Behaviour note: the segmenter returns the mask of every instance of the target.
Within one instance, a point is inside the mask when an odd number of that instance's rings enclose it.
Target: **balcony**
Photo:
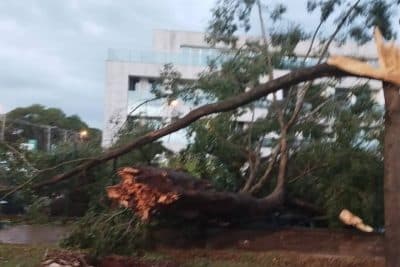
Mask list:
[[[222,54],[218,49],[210,48],[198,48],[184,47],[178,52],[163,52],[147,50],[117,49],[109,49],[107,60],[109,61],[132,62],[146,64],[159,64],[161,65],[171,63],[175,65],[207,67],[210,60],[217,59],[220,63],[230,57],[226,54]],[[274,68],[281,69],[292,70],[298,68],[316,65],[318,61],[316,58],[309,58],[305,60],[303,57],[292,57],[284,56]]]
[[[147,64],[164,64],[171,63],[175,65],[182,65],[193,66],[206,67],[211,59],[217,58],[219,54],[218,50],[214,49],[192,48],[183,48],[178,52],[169,52],[147,51],[142,51],[127,49],[109,49],[108,54],[107,61],[114,61],[131,62]]]

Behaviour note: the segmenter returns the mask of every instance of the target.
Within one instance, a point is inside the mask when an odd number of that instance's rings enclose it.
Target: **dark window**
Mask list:
[[[130,91],[134,91],[137,83],[139,82],[139,78],[134,76],[129,76],[129,83],[128,87],[129,85],[128,90]]]
[[[266,137],[262,139],[262,144],[261,146],[265,148],[270,148],[274,146],[277,142],[277,139],[275,138],[270,137]]]
[[[349,92],[349,89],[347,88],[335,88],[335,99],[341,101],[346,100],[347,96]]]
[[[153,78],[149,78],[148,81],[150,83],[150,87],[151,91],[153,88],[154,90],[157,85],[157,80]]]

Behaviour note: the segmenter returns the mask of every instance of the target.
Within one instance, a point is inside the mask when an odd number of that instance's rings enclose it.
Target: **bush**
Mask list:
[[[25,216],[25,219],[31,223],[45,223],[49,221],[50,211],[50,205],[51,201],[50,198],[46,197],[39,197],[34,200],[32,204],[28,205]]]
[[[70,235],[61,242],[62,247],[69,247],[83,249],[88,249],[90,254],[95,257],[98,257],[114,253],[124,255],[130,255],[138,252],[138,250],[148,247],[150,245],[149,230],[148,225],[143,223],[127,209],[120,209],[98,213],[89,211],[86,215],[76,222]]]

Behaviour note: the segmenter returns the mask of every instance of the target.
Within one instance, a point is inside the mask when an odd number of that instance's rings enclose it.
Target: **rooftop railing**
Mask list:
[[[217,49],[187,48],[183,48],[178,52],[143,51],[127,49],[109,49],[107,61],[112,61],[131,62],[147,64],[164,64],[171,63],[175,65],[206,67],[209,64],[210,60],[217,59],[223,61],[229,57],[226,54],[222,56]],[[317,59],[313,58],[309,58],[304,61],[303,57],[282,57],[280,63],[274,68],[281,69],[294,69],[306,66],[311,66],[317,64]]]
[[[112,61],[133,62],[147,64],[164,64],[171,63],[175,65],[202,66],[206,67],[210,60],[218,57],[217,52],[213,49],[208,49],[184,48],[179,52],[169,52],[147,51],[142,51],[126,49],[109,49],[108,54],[108,60]]]

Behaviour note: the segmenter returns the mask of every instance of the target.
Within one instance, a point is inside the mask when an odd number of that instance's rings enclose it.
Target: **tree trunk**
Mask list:
[[[384,83],[385,109],[386,112],[385,117],[384,153],[384,193],[385,227],[385,245],[386,267],[395,267],[400,266],[400,102],[399,87],[390,84]]]
[[[188,219],[204,220],[208,222],[229,221],[240,218],[253,218],[262,216],[283,204],[283,199],[280,194],[272,194],[268,197],[263,199],[257,199],[247,194],[224,192],[216,192],[209,183],[182,172],[169,169],[162,169],[150,167],[127,167],[121,169],[118,173],[121,178],[120,184],[108,187],[107,190],[108,197],[122,206],[132,209],[142,220],[149,220],[153,214],[163,214]]]

